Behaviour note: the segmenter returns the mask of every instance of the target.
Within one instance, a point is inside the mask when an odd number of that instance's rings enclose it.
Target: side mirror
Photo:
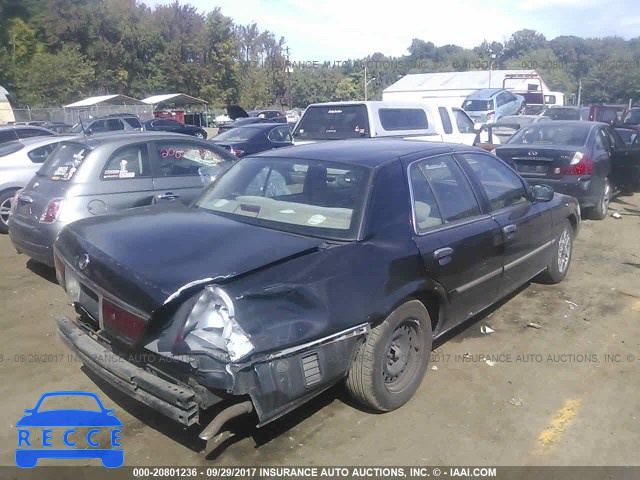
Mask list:
[[[537,184],[532,187],[533,196],[535,201],[544,202],[548,202],[552,200],[554,196],[554,191],[551,187],[547,185]]]

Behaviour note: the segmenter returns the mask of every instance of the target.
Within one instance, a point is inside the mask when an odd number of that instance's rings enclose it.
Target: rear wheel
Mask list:
[[[605,179],[601,194],[597,205],[588,209],[587,213],[590,218],[596,220],[601,220],[606,218],[611,197],[611,185],[609,179],[605,177]]]
[[[554,284],[561,282],[565,277],[569,269],[570,262],[572,257],[573,235],[573,227],[569,221],[565,219],[563,229],[555,243],[555,251],[552,259],[546,270],[539,275],[538,280],[543,283]]]
[[[206,138],[204,134],[201,132],[197,132],[196,134],[195,132],[195,137],[198,138],[202,139]]]
[[[426,371],[433,338],[430,317],[424,305],[416,300],[410,300],[394,310],[384,322],[372,329],[363,345],[359,349],[349,372],[346,382],[347,389],[354,398],[364,405],[378,411],[389,411],[400,407],[411,398],[419,386]]]
[[[0,233],[8,234],[8,221],[9,219],[12,200],[15,194],[16,190],[8,190],[0,193]]]

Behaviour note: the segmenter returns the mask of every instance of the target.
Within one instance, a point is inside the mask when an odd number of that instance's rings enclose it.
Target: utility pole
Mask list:
[[[577,106],[581,106],[581,98],[582,84],[581,79],[579,79],[578,86],[578,93],[577,102]]]
[[[286,62],[287,82],[288,82],[287,89],[287,101],[288,109],[290,110],[292,109],[291,90],[291,75],[292,71],[289,58],[290,51],[288,45],[285,49],[287,56]]]

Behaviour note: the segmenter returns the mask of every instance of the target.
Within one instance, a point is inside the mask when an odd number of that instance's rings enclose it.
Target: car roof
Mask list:
[[[243,128],[260,129],[265,130],[285,126],[289,126],[290,129],[292,127],[286,123],[268,122],[260,122],[256,123],[249,123],[245,125],[241,125],[234,128]],[[215,137],[211,138],[215,140]]]
[[[77,135],[56,135],[52,136],[39,136],[20,139],[19,142],[23,144],[26,147],[35,147],[47,145],[53,143],[57,143],[73,139]]]
[[[481,89],[469,95],[466,99],[478,99],[482,100],[486,99],[490,99],[499,93],[506,90],[499,88],[484,88],[486,89]]]
[[[43,127],[32,125],[3,125],[5,126],[0,126],[0,131],[18,130],[23,129],[32,129],[39,130],[43,132],[47,132],[51,134],[55,134],[55,132]]]
[[[272,157],[327,161],[333,161],[374,168],[391,160],[408,155],[419,153],[423,153],[427,156],[439,153],[458,151],[480,151],[475,148],[463,145],[412,139],[408,138],[387,138],[380,137],[371,139],[334,140],[266,151],[250,157]]]
[[[176,133],[147,131],[143,132],[133,131],[126,132],[118,131],[118,133],[108,132],[100,133],[85,137],[84,135],[76,135],[68,139],[68,141],[81,143],[91,148],[95,148],[102,145],[124,146],[134,142],[154,140],[174,139],[186,141],[190,141],[199,140],[187,135]]]

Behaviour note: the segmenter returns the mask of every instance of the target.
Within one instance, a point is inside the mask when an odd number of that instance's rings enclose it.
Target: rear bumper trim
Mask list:
[[[62,317],[57,319],[59,330],[59,335],[63,342],[76,354],[86,367],[112,385],[128,395],[186,426],[199,422],[199,409],[195,392],[187,386],[172,383],[156,376],[130,363],[104,347],[94,340],[76,324],[66,318]]]

